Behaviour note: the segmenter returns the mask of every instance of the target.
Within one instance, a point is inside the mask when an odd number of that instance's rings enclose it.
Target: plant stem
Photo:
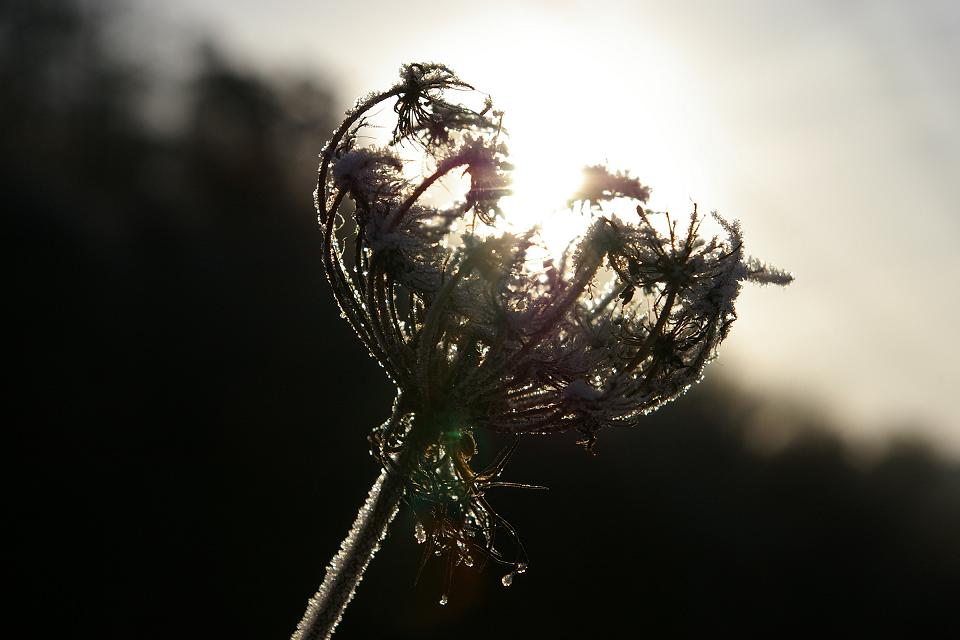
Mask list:
[[[293,635],[292,640],[325,640],[331,638],[369,563],[377,552],[390,524],[397,512],[404,489],[404,473],[396,469],[389,471],[384,469],[372,487],[339,551],[331,561],[319,590],[309,601],[304,615]],[[404,469],[406,465],[399,465],[399,469]]]

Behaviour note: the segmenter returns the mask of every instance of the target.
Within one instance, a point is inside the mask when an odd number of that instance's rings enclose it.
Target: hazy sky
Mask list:
[[[631,171],[654,188],[654,207],[686,213],[692,201],[743,221],[749,252],[795,272],[798,281],[787,290],[749,288],[739,303],[740,318],[712,370],[733,374],[748,388],[777,390],[819,401],[850,424],[854,436],[920,424],[960,455],[960,405],[957,401],[960,309],[955,280],[960,274],[960,254],[955,245],[960,226],[960,2],[949,1],[791,1],[593,2],[533,1],[442,2],[410,1],[331,2],[316,0],[166,0],[161,10],[146,0],[130,1],[151,19],[134,25],[131,38],[150,50],[168,50],[201,35],[211,36],[235,59],[272,73],[290,69],[334,80],[345,108],[356,96],[391,84],[401,61],[434,60],[448,64],[506,109],[519,182],[546,200],[563,198],[562,185],[579,165],[604,160]]]

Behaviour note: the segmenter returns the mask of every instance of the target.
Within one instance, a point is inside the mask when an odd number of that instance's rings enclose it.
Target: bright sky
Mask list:
[[[918,426],[960,456],[959,340],[951,334],[960,322],[958,234],[960,230],[960,2],[862,0],[642,2],[536,0],[331,2],[318,0],[167,0],[160,9],[147,0],[135,0],[142,11],[155,16],[141,35],[169,42],[209,34],[239,61],[267,71],[291,70],[320,75],[337,83],[345,107],[358,95],[393,84],[401,61],[443,61],[505,108],[521,198],[560,201],[575,185],[577,167],[607,159],[614,168],[626,168],[654,188],[653,208],[687,213],[691,200],[743,222],[749,252],[795,272],[798,281],[786,290],[748,288],[740,299],[740,318],[713,368],[736,377],[748,389],[779,391],[818,401],[848,424],[853,437]]]

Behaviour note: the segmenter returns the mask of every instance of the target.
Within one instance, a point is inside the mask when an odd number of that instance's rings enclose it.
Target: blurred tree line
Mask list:
[[[377,471],[366,452],[365,434],[388,412],[393,390],[338,316],[323,277],[312,197],[316,155],[338,117],[332,90],[305,79],[267,79],[228,62],[211,46],[200,48],[181,126],[165,134],[146,126],[141,115],[145,93],[166,88],[104,43],[107,5],[8,0],[0,5],[0,176],[13,278],[5,308],[10,327],[15,472],[10,474],[13,586],[22,601],[16,612],[42,635],[65,632],[76,637],[283,637],[292,630]],[[493,501],[519,530],[532,559],[531,571],[506,590],[495,572],[457,572],[449,606],[437,607],[443,572],[431,562],[414,588],[419,555],[409,515],[402,512],[341,627],[341,637],[607,637],[623,633],[680,636],[730,630],[741,634],[887,630],[918,631],[953,622],[960,591],[960,468],[917,443],[895,445],[870,465],[857,465],[824,423],[807,410],[778,410],[722,384],[708,384],[629,431],[601,434],[597,457],[587,456],[566,437],[525,440],[505,478],[551,486],[548,493],[503,490]],[[787,423],[799,436],[764,456],[745,445],[745,430],[782,429]],[[491,456],[504,441],[489,437],[481,445]]]

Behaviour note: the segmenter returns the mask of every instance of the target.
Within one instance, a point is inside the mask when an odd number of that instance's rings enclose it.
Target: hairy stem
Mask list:
[[[371,489],[339,551],[331,561],[319,590],[308,602],[306,611],[291,640],[318,640],[331,638],[347,606],[352,599],[369,563],[377,552],[390,524],[397,512],[404,489],[404,474],[395,468],[382,471]],[[399,464],[400,471],[408,465]]]

